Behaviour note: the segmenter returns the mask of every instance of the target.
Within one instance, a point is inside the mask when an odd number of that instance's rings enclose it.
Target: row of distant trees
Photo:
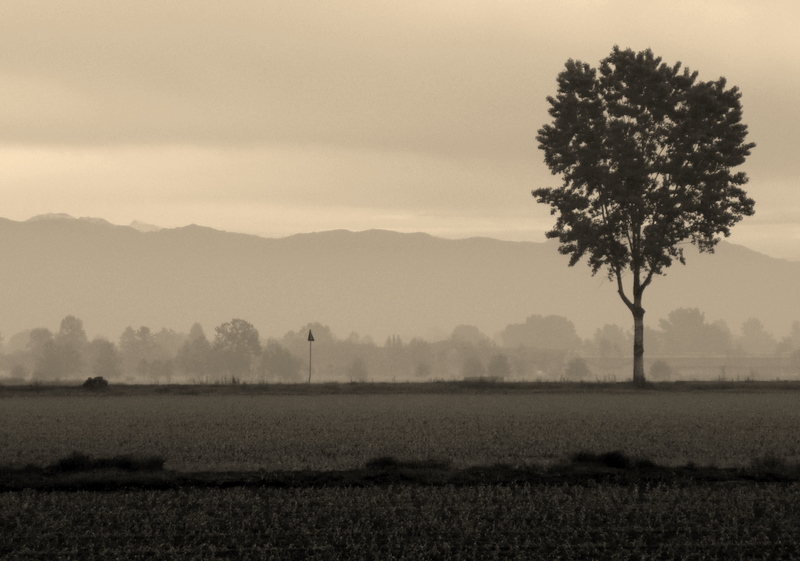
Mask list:
[[[697,308],[680,308],[669,313],[667,317],[660,320],[658,329],[646,327],[647,352],[651,355],[715,356],[728,355],[759,355],[763,356],[792,354],[800,348],[800,321],[793,322],[788,334],[779,339],[767,330],[758,318],[749,318],[742,323],[739,334],[734,334],[724,320],[706,321],[704,313]],[[597,330],[592,340],[592,353],[600,355],[627,355],[632,345],[632,335],[615,325],[607,325]]]
[[[88,340],[82,321],[74,316],[64,317],[57,332],[41,327],[14,335],[7,343],[0,367],[18,379],[51,380],[72,379],[84,376],[101,376],[109,380],[132,379],[169,383],[173,381],[224,382],[250,381],[294,383],[304,381],[308,375],[308,331],[312,329],[318,351],[312,374],[316,380],[343,379],[362,381],[377,379],[430,379],[580,376],[580,366],[575,357],[630,357],[633,334],[612,323],[597,329],[592,338],[582,341],[571,321],[561,316],[532,315],[522,323],[509,325],[492,339],[474,326],[458,325],[446,340],[431,342],[416,337],[406,342],[394,334],[380,347],[371,338],[352,333],[345,339],[337,338],[327,326],[315,322],[286,333],[281,339],[262,339],[257,329],[244,319],[233,319],[216,327],[210,339],[198,322],[185,334],[166,329],[155,332],[146,326],[125,328],[116,343],[101,337]],[[698,308],[675,309],[654,328],[648,328],[647,339],[649,356],[729,356],[733,355],[788,356],[800,368],[800,322],[794,322],[788,334],[779,340],[765,329],[758,319],[752,318],[743,323],[740,334],[734,335],[723,321],[708,322]]]
[[[794,321],[787,335],[779,339],[766,330],[760,319],[750,318],[743,322],[738,335],[734,334],[723,320],[707,322],[703,312],[697,308],[681,308],[671,311],[666,318],[660,320],[657,328],[646,327],[647,352],[651,355],[691,355],[714,356],[736,354],[743,355],[781,355],[790,354],[800,348],[800,321]],[[582,340],[577,334],[573,323],[563,316],[529,316],[524,323],[509,325],[498,335],[503,347],[528,346],[538,348],[574,351],[593,356],[629,356],[633,345],[633,333],[615,324],[607,324],[597,329],[592,339]]]
[[[66,316],[55,334],[46,328],[36,328],[13,337],[3,358],[13,378],[32,378],[38,380],[67,379],[85,375],[101,376],[108,379],[118,379],[124,376],[148,380],[170,382],[175,376],[189,377],[199,381],[211,378],[235,382],[246,376],[256,375],[264,379],[279,379],[283,381],[297,381],[302,362],[275,341],[270,339],[262,346],[257,329],[244,319],[234,319],[215,328],[215,336],[209,341],[200,323],[195,323],[187,335],[165,328],[155,333],[145,325],[135,329],[128,326],[120,336],[117,344],[99,336],[89,342],[81,320],[73,316]],[[23,345],[20,339],[28,339]]]

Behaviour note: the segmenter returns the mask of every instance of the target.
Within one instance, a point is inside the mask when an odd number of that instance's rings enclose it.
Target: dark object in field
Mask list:
[[[76,451],[45,468],[51,472],[70,473],[109,469],[117,469],[129,472],[154,471],[161,471],[165,462],[163,458],[155,456],[137,458],[130,455],[120,455],[110,458],[101,458],[95,459],[83,453]]]
[[[618,451],[605,452],[607,453],[598,454],[587,452],[578,452],[571,457],[572,464],[593,465],[617,469],[648,468],[656,466],[651,460],[635,460]]]
[[[447,460],[435,460],[437,459],[403,461],[391,456],[382,456],[384,457],[373,458],[366,462],[365,467],[372,470],[396,470],[400,469],[421,470],[431,469],[438,470],[445,470],[450,468],[451,462]]]
[[[83,388],[94,389],[102,389],[108,387],[108,381],[101,376],[96,377],[89,377],[83,384]]]
[[[496,464],[461,468],[452,466],[451,461],[439,459],[419,460],[403,460],[388,456],[370,459],[363,468],[323,471],[303,470],[299,471],[217,472],[179,472],[163,470],[164,459],[156,456],[135,458],[129,456],[95,459],[78,451],[44,468],[31,464],[18,468],[0,465],[0,493],[27,489],[77,491],[109,491],[127,489],[226,488],[237,487],[306,488],[338,488],[404,485],[427,486],[547,485],[552,486],[598,484],[651,486],[655,484],[680,485],[795,483],[800,482],[800,467],[788,464],[785,459],[771,456],[755,460],[750,469],[705,467],[688,464],[682,467],[659,466],[646,459],[633,459],[618,451],[599,454],[584,452],[573,455],[569,462],[549,466]]]

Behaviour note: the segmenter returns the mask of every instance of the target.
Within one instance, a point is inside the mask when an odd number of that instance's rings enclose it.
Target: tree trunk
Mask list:
[[[634,304],[632,312],[634,320],[633,366],[633,380],[634,384],[641,385],[645,383],[644,359],[644,324],[643,320],[645,311],[638,302]]]
[[[644,290],[649,284],[653,275],[652,271],[648,273],[644,282],[640,282],[640,268],[637,266],[632,266],[633,277],[633,302],[628,298],[623,288],[622,277],[620,269],[615,269],[618,287],[618,293],[623,301],[632,313],[634,320],[633,367],[633,382],[637,385],[642,385],[645,383],[644,360],[644,324],[643,320],[645,311],[642,305],[642,295]]]

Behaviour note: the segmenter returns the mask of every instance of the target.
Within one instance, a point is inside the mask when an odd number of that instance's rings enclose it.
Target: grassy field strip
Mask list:
[[[800,460],[800,392],[727,393],[723,391],[689,392],[594,392],[501,394],[275,395],[104,395],[13,397],[0,399],[0,465],[48,464],[76,450],[98,457],[132,454],[165,457],[165,469],[184,471],[283,470],[349,469],[361,466],[372,457],[391,456],[407,460],[437,458],[452,460],[454,466],[484,465],[496,463],[549,465],[582,450],[597,452],[619,450],[630,456],[648,458],[662,465],[680,465],[690,462],[721,467],[747,466],[756,458],[774,454],[792,463]]]

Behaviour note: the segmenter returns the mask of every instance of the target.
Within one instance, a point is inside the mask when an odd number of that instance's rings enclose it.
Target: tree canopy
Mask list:
[[[233,379],[237,379],[250,370],[253,358],[259,355],[261,351],[258,331],[253,325],[243,319],[233,318],[230,322],[226,322],[215,328],[216,333],[213,348],[217,355],[222,369],[228,372]]]
[[[710,253],[723,235],[727,237],[733,224],[754,213],[754,202],[741,187],[747,183],[746,173],[732,170],[743,163],[755,144],[745,142],[747,127],[742,122],[741,95],[737,87],[728,88],[725,78],[707,82],[697,80],[698,74],[676,63],[670,67],[648,49],[637,53],[615,47],[596,69],[585,63],[570,59],[557,79],[558,93],[548,98],[552,120],[538,131],[539,146],[552,173],[563,177],[562,186],[535,189],[532,193],[538,202],[551,205],[551,214],[557,215],[555,226],[545,234],[560,241],[559,252],[570,257],[570,267],[586,257],[594,274],[603,269],[611,280],[616,280],[619,294],[634,316],[634,380],[643,381],[643,322],[642,293],[656,275],[662,274],[676,259],[684,264],[683,244],[689,242]],[[632,285],[627,292],[622,279],[629,273]]]

